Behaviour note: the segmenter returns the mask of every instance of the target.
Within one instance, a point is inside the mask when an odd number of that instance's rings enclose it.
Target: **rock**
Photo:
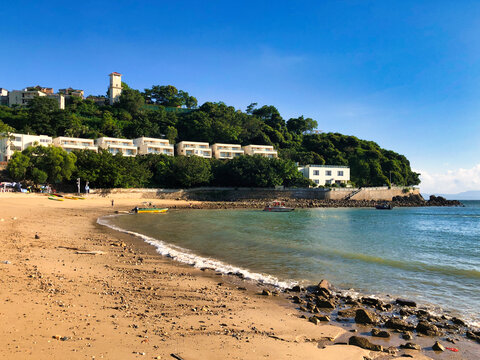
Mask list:
[[[463,320],[455,317],[453,319],[452,317],[452,322],[457,325],[465,326],[466,324]]]
[[[437,341],[436,341],[432,347],[433,350],[436,351],[442,351],[442,353],[445,349],[445,348],[442,344]]]
[[[267,296],[271,296],[272,294],[269,290],[265,289],[262,291],[262,295]]]
[[[361,299],[361,303],[367,305],[375,307],[378,306],[382,305],[384,303],[380,300],[375,298],[370,298],[362,297]]]
[[[316,316],[319,320],[324,322],[328,322],[330,321],[330,317],[327,315],[316,315]]]
[[[331,300],[329,300],[317,298],[316,303],[317,307],[320,308],[327,308],[334,309],[335,307],[335,303]]]
[[[316,325],[318,325],[320,323],[320,319],[315,316],[313,316],[308,319],[308,320]]]
[[[406,332],[402,334],[402,338],[405,340],[412,340],[413,338],[413,336],[411,332],[410,331],[406,331]]]
[[[418,323],[416,327],[416,331],[425,335],[432,336],[441,336],[442,334],[441,332],[436,325],[432,324],[429,323],[425,321],[422,321]]]
[[[361,324],[375,324],[379,321],[378,320],[377,316],[371,312],[365,309],[360,309],[356,310],[355,318],[355,322]]]
[[[299,292],[301,291],[301,287],[298,285],[293,286],[290,290],[292,292]]]
[[[397,304],[402,306],[415,307],[417,306],[416,302],[410,300],[398,298],[397,297],[396,302]]]
[[[318,285],[317,284],[318,289],[325,289],[329,291],[331,290],[331,285],[328,280],[322,279]]]
[[[389,338],[390,337],[390,333],[384,330],[380,330],[380,329],[373,328],[371,331],[371,335],[375,337]]]
[[[407,342],[407,343],[400,345],[400,348],[407,349],[417,350],[421,350],[421,349],[420,345],[411,342]]]
[[[352,308],[350,308],[348,309],[339,310],[338,312],[338,316],[340,317],[347,318],[354,318],[358,309]]]
[[[37,234],[35,234],[35,239],[40,239],[40,236]]]
[[[466,337],[473,340],[478,341],[476,342],[480,343],[480,336],[475,334],[475,333],[471,331],[467,331],[466,333]]]
[[[364,349],[375,351],[383,351],[383,347],[380,345],[372,344],[367,338],[358,336],[353,336],[349,338],[348,344],[351,345],[357,346]]]
[[[385,327],[393,329],[401,330],[406,331],[411,331],[415,329],[415,326],[411,324],[404,320],[395,317],[390,319],[385,323]]]
[[[297,296],[293,296],[292,299],[293,302],[297,304],[300,304],[304,302],[300,299],[301,298]]]

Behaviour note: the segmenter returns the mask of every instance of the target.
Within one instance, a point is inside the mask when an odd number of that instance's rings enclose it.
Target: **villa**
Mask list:
[[[194,155],[206,158],[212,158],[212,150],[209,146],[209,143],[205,142],[201,142],[181,141],[176,145],[177,151],[177,155],[190,156]]]
[[[323,186],[325,185],[338,184],[336,185],[344,184],[346,185],[350,179],[350,169],[348,166],[326,165],[305,165],[303,166],[299,166],[298,169],[303,175],[305,177],[315,182],[315,184]]]
[[[84,149],[93,151],[98,152],[98,147],[94,145],[94,139],[89,139],[69,137],[58,137],[53,139],[53,145],[57,146],[62,148],[68,152],[75,150],[84,150]]]
[[[161,139],[145,137],[141,137],[133,140],[134,145],[137,146],[139,155],[148,154],[164,154],[170,156],[174,156],[174,145],[169,143],[169,139]]]
[[[231,144],[215,143],[210,147],[212,151],[213,155],[216,159],[231,159],[238,156],[244,155],[244,151],[239,144]]]
[[[250,145],[246,146],[243,146],[242,149],[243,149],[245,154],[248,155],[258,155],[269,158],[276,158],[278,157],[278,153],[274,148],[273,146],[269,145]]]
[[[98,148],[107,149],[110,153],[115,154],[119,153],[125,156],[136,156],[138,152],[138,148],[134,144],[133,140],[117,138],[106,137],[102,137],[95,140],[95,143]]]

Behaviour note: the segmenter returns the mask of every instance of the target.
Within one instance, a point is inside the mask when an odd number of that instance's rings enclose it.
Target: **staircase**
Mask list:
[[[344,199],[345,200],[349,200],[354,196],[363,190],[361,189],[363,188],[360,188],[356,190],[347,195]]]

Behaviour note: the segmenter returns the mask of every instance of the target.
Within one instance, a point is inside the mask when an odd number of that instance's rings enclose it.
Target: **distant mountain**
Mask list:
[[[468,191],[462,192],[455,194],[435,194],[433,195],[445,197],[448,200],[480,200],[480,190],[471,190],[473,191]],[[421,194],[425,197],[424,198],[428,199],[431,194]]]

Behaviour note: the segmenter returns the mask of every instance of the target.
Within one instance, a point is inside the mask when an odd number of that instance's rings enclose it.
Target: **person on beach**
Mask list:
[[[88,194],[89,194],[90,188],[89,187],[89,183],[87,180],[85,187],[85,193]]]
[[[111,201],[111,205],[113,208],[114,204],[114,199],[112,199]]]

